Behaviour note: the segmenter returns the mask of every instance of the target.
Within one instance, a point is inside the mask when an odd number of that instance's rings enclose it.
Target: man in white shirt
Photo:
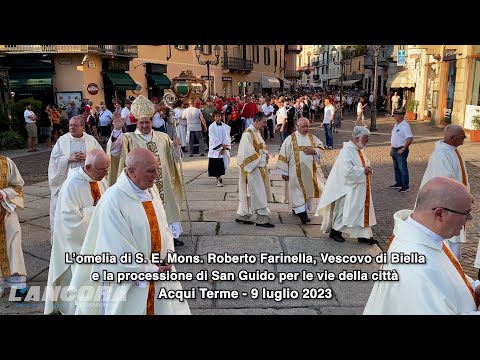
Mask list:
[[[364,108],[365,108],[367,104],[363,104],[364,100],[363,102],[364,99],[361,97],[358,102],[357,109],[357,118],[355,126],[361,126],[359,125],[366,126],[364,120]]]
[[[28,134],[28,138],[27,142],[28,146],[28,152],[32,152],[39,151],[35,147],[36,138],[38,138],[38,129],[36,123],[38,117],[33,113],[31,103],[26,103],[25,106],[24,116],[26,124],[26,129]]]
[[[430,180],[420,189],[415,210],[400,210],[394,216],[395,226],[387,254],[387,261],[382,267],[381,272],[397,276],[398,281],[376,281],[364,311],[365,315],[439,315],[478,314],[480,288],[478,280],[474,281],[465,274],[459,262],[445,243],[445,239],[458,236],[468,220],[472,220],[472,212],[473,197],[465,186],[456,180],[444,177],[437,177]],[[400,256],[403,261],[399,262]]]
[[[134,132],[136,128],[136,124],[131,124],[130,117],[130,112],[131,102],[128,98],[126,101],[125,99],[125,107],[122,108],[121,113],[121,117],[125,123],[128,132]]]
[[[183,111],[182,118],[187,120],[187,130],[189,133],[189,157],[193,157],[194,145],[195,138],[197,139],[199,146],[199,150],[200,156],[205,156],[203,133],[203,129],[207,129],[206,122],[200,110],[201,109],[196,108],[194,99],[190,99],[188,103],[189,107]]]
[[[267,119],[267,125],[264,130],[264,139],[267,140],[268,134],[269,132],[270,134],[270,139],[274,139],[273,126],[273,116],[274,108],[271,104],[271,99],[267,98],[265,103],[262,106],[262,110]]]
[[[392,158],[395,174],[395,184],[389,187],[393,189],[401,189],[398,191],[404,193],[409,191],[409,175],[407,161],[409,151],[409,147],[413,141],[413,137],[410,126],[407,121],[404,120],[404,116],[406,112],[405,108],[401,108],[394,111],[394,115],[396,123],[392,131],[391,140],[391,152],[390,154]]]
[[[392,112],[391,114],[393,115],[395,110],[397,110],[399,106],[400,97],[397,92],[394,92],[394,94],[391,98],[392,104]]]
[[[111,133],[111,124],[113,116],[112,111],[108,110],[104,101],[101,101],[100,104],[101,109],[99,115],[99,117],[100,135],[104,137],[110,137]]]
[[[287,128],[287,117],[288,117],[286,109],[284,105],[284,99],[282,96],[277,102],[278,109],[276,113],[276,123],[277,121],[276,127],[278,131],[279,129],[281,141],[282,143],[288,135],[289,135],[286,130]]]
[[[333,118],[335,111],[335,110],[334,106],[330,103],[330,99],[325,97],[324,104],[325,102],[324,113],[323,126],[325,134],[326,144],[326,149],[333,149],[333,137],[332,126]]]

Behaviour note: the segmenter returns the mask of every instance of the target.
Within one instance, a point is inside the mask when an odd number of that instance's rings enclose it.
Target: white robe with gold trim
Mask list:
[[[393,232],[395,236],[388,250],[388,259],[391,253],[402,253],[406,254],[417,253],[426,256],[426,263],[422,264],[407,263],[403,264],[396,264],[388,263],[381,266],[383,270],[394,270],[398,273],[399,281],[379,281],[375,282],[363,314],[371,315],[452,315],[470,313],[479,314],[473,297],[458,271],[442,249],[442,241],[436,241],[417,227],[406,222],[412,210],[402,210],[394,214],[394,228]],[[472,279],[466,277],[471,284]]]
[[[70,133],[68,133],[60,137],[52,150],[48,168],[48,180],[51,193],[50,208],[50,225],[52,237],[53,240],[55,212],[59,192],[63,183],[67,177],[69,169],[80,167],[84,165],[85,161],[71,162],[69,164],[68,158],[76,152],[82,152],[87,153],[92,150],[97,149],[103,149],[96,139],[92,136],[87,134],[84,132],[82,137],[78,138],[73,137]]]
[[[167,220],[169,224],[175,224],[172,230],[177,230],[178,234],[173,234],[176,238],[182,230],[181,227],[181,208],[183,201],[182,175],[180,171],[179,165],[173,154],[174,149],[172,141],[168,135],[162,132],[152,131],[151,135],[143,135],[138,128],[136,131],[122,134],[122,148],[118,164],[118,177],[122,173],[125,166],[125,160],[128,153],[135,148],[143,148],[148,149],[157,155],[160,164],[159,171],[159,176],[156,180],[156,184],[163,202],[167,216]],[[156,149],[146,145],[151,141],[155,144]],[[116,177],[111,177],[110,187],[116,181]]]
[[[316,207],[324,188],[325,180],[320,164],[320,149],[323,149],[323,144],[317,137],[312,134],[303,135],[296,131],[295,133],[287,137],[282,144],[278,158],[277,167],[280,174],[289,176],[289,181],[285,182],[285,186],[288,187],[288,199],[285,199],[285,203],[290,202],[293,210],[297,213],[305,212],[306,210],[315,211]],[[308,147],[313,148],[318,152],[314,155],[306,155],[303,149]]]
[[[317,216],[322,215],[323,219],[321,229],[327,232],[334,228],[335,230],[348,233],[352,237],[371,238],[372,234],[371,226],[376,225],[376,220],[371,191],[371,185],[367,195],[367,176],[363,167],[356,145],[351,142],[344,142],[341,150],[328,176],[316,213]],[[360,149],[365,161],[365,165],[369,166],[370,162],[366,154],[364,149]]]
[[[259,131],[251,124],[243,134],[239,145],[237,157],[237,164],[241,167],[239,178],[239,206],[237,212],[240,216],[250,215],[254,213],[261,215],[268,215],[269,212],[267,202],[273,202],[273,197],[272,195],[266,156],[268,149]]]
[[[65,259],[65,253],[80,253],[87,230],[93,213],[95,209],[91,192],[90,182],[95,182],[84,172],[83,168],[76,168],[71,170],[59,193],[56,210],[55,231],[53,235],[53,241],[47,285],[45,307],[44,314],[51,314],[55,307],[59,309],[62,314],[67,315],[73,315],[75,308],[73,301],[63,301],[59,297],[58,301],[53,301],[54,286],[68,287],[70,283],[72,273],[77,264],[66,264]],[[107,190],[107,180],[97,181],[101,195]]]
[[[21,229],[16,210],[24,208],[23,189],[24,182],[14,162],[10,159],[0,155],[0,191],[4,199],[0,201],[0,216],[2,216],[0,227],[0,289],[14,285],[20,288],[26,286],[26,271],[22,247]]]
[[[158,267],[149,260],[152,252],[151,235],[148,219],[143,206],[129,180],[124,170],[115,183],[102,196],[95,210],[89,226],[81,252],[83,254],[99,254],[106,252],[115,255],[118,260],[123,253],[131,253],[134,259],[137,252],[142,252],[148,263],[137,263],[95,264],[78,264],[73,273],[69,293],[73,295],[83,286],[92,286],[96,289],[102,285],[101,281],[91,281],[91,273],[106,270],[115,274],[122,272],[157,272]],[[104,294],[105,314],[110,315],[142,315],[146,314],[148,292],[149,286],[139,286],[130,281],[119,283],[110,281],[108,289]],[[177,281],[156,281],[155,286],[155,315],[178,314],[190,314],[190,309],[186,300],[182,302],[177,300],[156,299],[161,288],[169,290],[182,290],[182,285]],[[174,251],[173,237],[166,220],[165,211],[156,186],[147,190],[153,198],[153,204],[157,219],[161,237],[161,247],[160,258],[165,258],[168,250]],[[101,313],[101,299],[94,298],[90,301],[77,303],[76,314],[90,314],[95,315]],[[121,301],[121,293],[127,294],[125,301]]]

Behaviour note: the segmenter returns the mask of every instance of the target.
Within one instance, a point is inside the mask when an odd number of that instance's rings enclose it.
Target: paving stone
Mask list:
[[[214,183],[210,186],[199,184],[193,184],[191,183],[186,185],[187,192],[197,191],[198,192],[219,192],[219,188],[223,192],[237,192],[238,190],[238,185],[224,185],[224,187],[220,188]]]
[[[202,211],[211,210],[237,210],[238,206],[238,202],[215,201],[205,200],[206,201],[195,200],[191,201],[189,200],[190,211],[197,211],[204,210]],[[182,206],[182,210],[186,210],[186,206],[185,201]]]
[[[45,261],[49,262],[51,251],[50,234],[50,230],[34,225],[25,223],[21,225],[22,235],[22,247],[23,251],[36,256],[44,260]]]
[[[193,234],[196,235],[216,235],[216,228],[217,224],[215,223],[201,222],[192,222],[193,228]],[[190,232],[190,224],[187,222],[182,222],[183,234],[189,234]]]
[[[42,198],[28,202],[28,208],[43,209],[48,209],[49,211],[50,205],[50,198]]]
[[[24,186],[24,193],[27,194],[33,195],[42,196],[50,195],[50,189],[42,186],[38,186],[32,185],[34,186]]]
[[[295,225],[277,224],[274,228],[267,228],[254,225],[247,225],[239,223],[222,223],[220,228],[219,235],[234,235],[238,234],[249,235],[255,235],[259,237],[272,235],[273,236],[300,236],[305,235],[299,225]]]
[[[22,210],[18,210],[17,214],[19,219],[20,223],[34,219],[42,218],[46,216],[49,216],[49,208],[40,208],[42,209],[34,208],[29,208],[28,206]]]
[[[340,306],[342,307],[321,307],[320,311],[322,315],[362,315],[363,313],[363,307],[346,307]]]
[[[225,197],[225,192],[220,191],[222,189],[217,187],[218,191],[217,192],[207,191],[189,191],[187,194],[188,200],[208,200],[219,201],[223,201]]]
[[[32,220],[26,222],[26,224],[30,224],[42,227],[50,230],[50,218],[49,216],[45,216],[40,218]]]
[[[251,254],[258,254],[262,252],[267,252],[273,254],[283,252],[278,239],[276,236],[264,236],[260,237],[258,236],[200,236],[197,253],[201,255],[204,255],[208,253],[214,253],[221,254],[225,253],[232,254],[242,254],[246,253]]]

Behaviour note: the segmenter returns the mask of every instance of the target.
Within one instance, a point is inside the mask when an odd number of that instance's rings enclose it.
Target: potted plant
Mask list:
[[[470,140],[473,142],[480,142],[480,110],[477,109],[477,114],[472,117],[472,124],[473,130],[470,130]]]
[[[417,113],[416,114],[416,109],[418,105],[419,102],[417,100],[411,99],[407,101],[406,108],[406,118],[408,121],[412,121],[415,120]]]

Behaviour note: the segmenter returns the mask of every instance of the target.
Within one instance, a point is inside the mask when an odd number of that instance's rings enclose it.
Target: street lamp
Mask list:
[[[331,49],[333,62],[335,65],[339,65],[341,66],[340,79],[340,113],[342,119],[343,117],[343,78],[345,70],[345,66],[350,64],[352,59],[348,58],[343,58],[343,55],[338,53],[340,52],[333,46],[332,51]],[[338,54],[339,60],[335,60],[337,57]],[[340,47],[340,51],[342,49],[341,45]]]
[[[370,131],[377,131],[376,125],[377,105],[377,70],[379,54],[379,51],[382,46],[383,45],[372,45],[372,46],[374,50],[374,92],[373,107],[371,111],[371,118]]]
[[[198,63],[201,65],[207,65],[208,90],[209,95],[211,95],[211,88],[210,69],[210,65],[217,65],[219,62],[220,51],[221,49],[219,45],[214,46],[214,53],[216,57],[216,61],[209,60],[201,61],[200,58],[201,53],[202,49],[202,46],[198,45],[194,48]]]

